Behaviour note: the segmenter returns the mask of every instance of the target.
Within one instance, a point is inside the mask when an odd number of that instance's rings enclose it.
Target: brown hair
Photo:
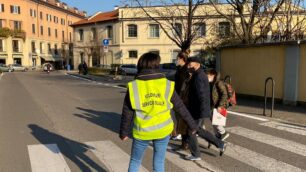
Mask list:
[[[186,63],[188,58],[188,54],[184,52],[180,52],[177,56],[180,60],[181,59]]]
[[[212,75],[217,76],[219,74],[216,72],[217,71],[213,69],[206,72],[207,75]]]
[[[160,63],[161,59],[159,55],[155,53],[148,52],[148,53],[143,54],[140,58],[137,65],[138,72],[139,72],[145,69],[159,69],[160,65]]]

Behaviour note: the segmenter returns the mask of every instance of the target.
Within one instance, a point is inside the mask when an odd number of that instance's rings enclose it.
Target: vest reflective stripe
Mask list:
[[[172,123],[173,122],[172,119],[168,119],[168,120],[160,124],[153,126],[145,128],[140,128],[139,126],[135,125],[134,126],[135,129],[139,131],[145,132],[149,132],[160,129]]]
[[[139,96],[138,87],[136,82],[132,82],[133,91],[135,96],[134,101],[135,101],[136,111],[135,109],[136,113],[136,116],[144,120],[148,120],[151,119],[151,116],[147,116],[140,111],[136,109],[140,109],[140,103]]]
[[[171,102],[171,98],[174,91],[174,83],[164,78],[159,79],[149,80],[146,81],[142,80],[137,80],[133,81],[128,84],[128,88],[132,107],[135,111],[133,134],[134,138],[145,140],[149,140],[163,138],[170,134],[173,129],[173,123],[171,115],[171,110],[173,106]]]

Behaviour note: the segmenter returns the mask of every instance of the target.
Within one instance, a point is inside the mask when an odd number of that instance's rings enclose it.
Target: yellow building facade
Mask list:
[[[15,1],[7,0],[0,0],[0,63],[7,64],[20,64],[29,67],[39,67],[46,62],[51,62],[55,64],[58,69],[64,64],[68,64],[72,56],[72,50],[73,34],[73,28],[68,25],[86,17],[86,13],[75,8],[69,7],[68,5],[57,0],[13,0]],[[69,46],[71,50],[69,54]]]

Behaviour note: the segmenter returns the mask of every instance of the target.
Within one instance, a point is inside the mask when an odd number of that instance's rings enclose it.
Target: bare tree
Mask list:
[[[210,29],[206,23],[204,22],[210,18],[206,17],[212,12],[212,8],[208,8],[206,9],[201,6],[208,0],[127,0],[131,5],[136,6],[141,9],[143,14],[151,20],[155,21],[160,27],[169,39],[175,43],[182,51],[188,51],[193,43],[202,37],[200,32],[205,32]]]
[[[286,1],[283,5],[279,11],[279,13],[277,14],[275,22],[276,28],[272,28],[273,36],[273,40],[276,41],[284,41],[295,40],[304,39],[303,37],[306,30],[306,18],[304,5],[304,1],[302,0],[294,0],[292,1]]]
[[[213,0],[209,0],[214,7],[217,12],[231,23],[232,30],[234,34],[234,36],[242,42],[246,44],[251,43],[255,43],[266,36],[271,29],[271,25],[275,18],[280,8],[285,1],[286,0],[252,0],[254,1],[246,0],[225,0],[225,4],[231,5],[231,9],[229,12],[228,10],[224,11],[224,3],[220,4]]]

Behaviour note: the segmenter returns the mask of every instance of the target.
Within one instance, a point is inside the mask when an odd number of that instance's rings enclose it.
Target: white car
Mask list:
[[[27,68],[19,64],[11,64],[10,66],[9,64],[9,69],[12,71],[21,71],[25,72],[27,69]]]

